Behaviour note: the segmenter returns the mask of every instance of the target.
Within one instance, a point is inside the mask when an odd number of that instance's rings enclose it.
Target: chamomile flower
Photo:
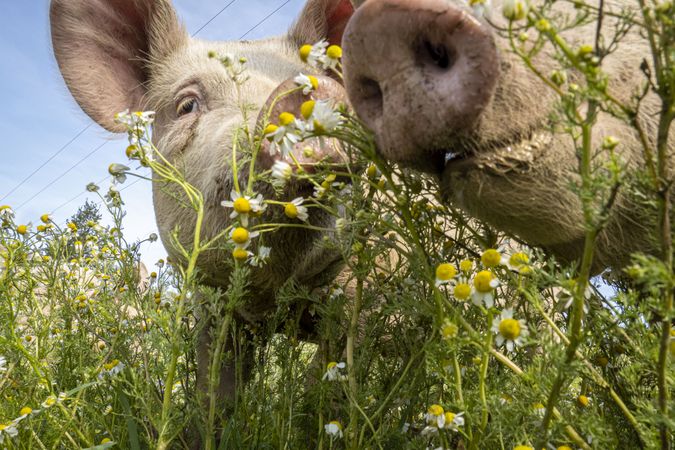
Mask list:
[[[502,255],[502,252],[498,249],[493,249],[491,248],[484,251],[481,256],[481,262],[485,268],[491,268],[496,267],[499,265],[503,265],[508,262],[508,258]]]
[[[271,174],[273,186],[282,187],[291,179],[293,171],[291,165],[286,162],[281,160],[277,160],[273,165]]]
[[[534,450],[534,448],[530,446],[524,445],[518,445],[514,447],[513,450]]]
[[[125,173],[131,169],[127,166],[120,164],[112,163],[108,168],[108,172],[112,175],[114,184],[123,184],[127,178]]]
[[[452,430],[457,432],[459,427],[464,425],[463,412],[457,413],[446,411],[444,414],[444,424],[443,428]]]
[[[298,197],[289,202],[284,205],[284,212],[286,216],[292,219],[298,219],[302,221],[308,221],[308,214],[307,207],[303,206],[304,199],[302,197]]]
[[[39,410],[34,410],[30,407],[26,406],[20,410],[19,415],[13,422],[17,424],[21,421],[34,414],[38,414]]]
[[[233,258],[238,261],[245,261],[254,255],[253,254],[253,253],[244,248],[240,247],[235,247],[235,248],[232,253]]]
[[[256,214],[264,210],[265,204],[264,206],[262,195],[258,194],[257,198],[240,194],[234,190],[231,193],[231,200],[221,202],[222,207],[233,208],[233,212],[231,213],[230,218],[233,219],[240,217],[241,222],[244,227],[248,226],[248,218],[250,214]]]
[[[312,75],[306,75],[301,73],[293,79],[298,86],[303,88],[302,91],[304,95],[308,95],[312,91],[317,89],[319,85],[318,79]]]
[[[454,323],[449,321],[450,320],[445,320],[441,328],[440,332],[443,339],[449,340],[457,336],[459,330],[458,326]]]
[[[474,276],[473,281],[474,289],[472,295],[472,301],[477,306],[483,305],[487,308],[491,308],[494,304],[494,289],[499,286],[499,281],[491,271],[485,270],[479,272]]]
[[[114,359],[109,363],[104,364],[102,369],[98,376],[100,380],[107,376],[112,377],[118,374],[125,368],[125,364],[118,360]]]
[[[435,428],[443,428],[445,424],[445,412],[442,406],[437,404],[434,404],[429,407],[425,416],[425,419],[428,425]]]
[[[338,421],[332,421],[330,422],[324,426],[325,432],[332,438],[342,438],[343,436],[343,428],[340,422]]]
[[[7,370],[7,362],[5,357],[4,356],[0,356],[0,373],[6,372]]]
[[[251,239],[256,237],[260,234],[257,232],[250,232],[245,228],[241,227],[237,227],[232,229],[230,233],[230,240],[234,243],[236,247],[243,248],[247,248],[251,244]]]
[[[9,221],[13,219],[14,217],[14,213],[12,209],[9,205],[1,205],[0,208],[0,220],[5,221]]]
[[[261,267],[266,263],[269,258],[271,251],[270,247],[263,246],[259,246],[257,254],[250,257],[249,262],[252,266],[257,267]]]
[[[342,124],[342,118],[339,112],[334,109],[331,101],[327,100],[320,100],[315,102],[311,115],[309,119],[311,126],[311,130],[316,134],[320,135],[325,134],[334,130]]]
[[[279,115],[279,125],[271,125],[266,128],[264,132],[266,137],[273,142],[269,149],[272,154],[281,153],[282,159],[286,159],[295,145],[303,139],[300,135],[295,116],[287,112],[285,112]]]
[[[501,346],[505,343],[506,347],[509,352],[513,351],[515,346],[522,346],[525,337],[527,337],[529,333],[525,320],[521,319],[517,320],[513,318],[513,310],[509,309],[504,309],[501,314],[494,319],[492,327],[492,331],[497,334],[496,341],[497,348]]]
[[[510,255],[506,260],[506,264],[510,270],[516,271],[523,275],[531,273],[532,269],[530,262],[530,258],[528,254],[524,252],[517,252]]]
[[[490,0],[468,0],[468,4],[471,8],[475,17],[481,17],[485,15],[485,12],[490,10],[491,4]]]
[[[523,20],[527,16],[529,8],[528,3],[524,0],[505,0],[503,4],[502,9],[503,16],[507,19],[511,21],[516,21]]]
[[[328,47],[328,41],[324,39],[312,45],[307,44],[300,47],[300,57],[302,61],[315,68],[324,69],[327,61],[326,50]]]
[[[463,276],[461,276],[451,282],[452,291],[452,295],[458,300],[463,302],[469,299],[472,295],[473,290],[467,278]]]
[[[145,127],[151,125],[154,121],[155,111],[136,112],[130,113],[129,110],[125,110],[125,111],[115,114],[114,118],[115,122],[128,126],[126,128]]]
[[[436,267],[435,276],[435,282],[436,286],[439,286],[448,283],[457,275],[457,271],[454,265],[447,263],[442,263]]]
[[[0,423],[0,444],[4,444],[5,438],[15,438],[18,434],[18,430],[14,421],[9,423],[3,423],[5,424]]]
[[[590,403],[590,398],[585,395],[579,395],[576,400],[577,404],[581,407],[584,408],[588,407]]]
[[[341,373],[341,370],[345,369],[346,365],[344,362],[329,362],[327,365],[326,371],[323,376],[321,380],[328,381],[342,381],[346,379],[345,375]]]

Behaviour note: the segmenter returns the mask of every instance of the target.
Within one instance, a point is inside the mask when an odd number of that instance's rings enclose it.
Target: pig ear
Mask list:
[[[289,38],[297,47],[306,44],[313,44],[322,39],[326,39],[332,44],[340,45],[342,40],[342,36],[347,23],[355,10],[350,0],[309,0],[305,6],[298,19],[289,32]]]
[[[185,31],[178,21],[170,0],[51,0],[50,17],[53,48],[59,67],[69,89],[83,110],[94,120],[109,131],[122,132],[125,127],[114,122],[115,113],[129,109],[133,111],[143,110],[149,64],[158,62],[174,50],[181,47],[187,39]]]

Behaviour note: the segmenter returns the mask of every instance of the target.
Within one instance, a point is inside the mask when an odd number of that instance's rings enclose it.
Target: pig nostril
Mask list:
[[[378,82],[372,79],[364,77],[360,79],[359,84],[360,91],[359,94],[360,102],[362,107],[361,114],[371,120],[376,120],[382,115],[383,107],[383,94]]]
[[[422,42],[417,53],[422,63],[431,64],[443,70],[447,70],[453,65],[455,57],[454,51],[443,44],[435,44],[425,39]]]

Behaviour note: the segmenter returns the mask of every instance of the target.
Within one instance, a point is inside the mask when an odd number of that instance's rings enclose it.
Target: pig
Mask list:
[[[292,28],[283,36],[252,42],[209,42],[189,37],[169,0],[52,0],[50,8],[51,33],[55,57],[68,88],[79,105],[100,126],[113,133],[125,132],[125,128],[113,119],[119,111],[156,111],[152,140],[169,161],[184,172],[185,179],[203,193],[205,205],[203,240],[213,237],[231,223],[230,213],[220,203],[229,199],[234,186],[231,166],[233,131],[245,121],[251,129],[261,128],[264,114],[274,98],[294,85],[292,80],[301,72],[308,74],[313,71],[301,62],[297,52],[301,45],[327,39],[329,43],[339,43],[346,23],[353,10],[350,1],[309,0]],[[251,268],[249,298],[233,315],[238,322],[259,326],[275,309],[275,292],[291,279],[309,289],[325,285],[341,270],[342,258],[322,242],[331,235],[292,227],[266,235],[266,245],[272,249],[267,265]],[[171,232],[178,228],[180,241],[189,247],[194,229],[194,212],[182,206],[158,184],[153,183],[153,202],[160,235],[171,258],[178,262],[182,258],[171,243]],[[228,251],[212,250],[198,260],[202,284],[225,290],[229,284]],[[237,103],[236,87],[214,53],[246,59],[246,75],[251,78],[241,88],[242,100],[260,112],[257,120],[255,114],[245,117]],[[211,340],[210,325],[202,327],[198,340],[198,388],[206,388]],[[317,99],[345,100],[343,87],[331,77],[316,73],[319,86],[311,95]],[[228,361],[222,369],[218,394],[227,406],[236,393],[234,366]],[[281,99],[272,112],[272,120],[282,111],[296,112],[308,97],[300,92]],[[312,195],[312,185],[292,181],[285,188],[281,200]],[[317,208],[311,208],[309,223],[330,230],[336,218]],[[266,142],[257,164],[260,170],[269,170],[279,157]],[[328,143],[314,156],[345,163],[344,156],[335,145]],[[264,222],[286,222],[279,208],[267,208],[263,217]],[[302,328],[311,334],[314,319],[303,309],[298,311]],[[267,199],[277,198],[269,185],[260,185],[255,189]],[[244,355],[243,379],[248,378],[252,354]],[[293,150],[301,163],[308,163],[299,143]],[[246,183],[246,170],[241,170],[240,183]]]
[[[509,41],[493,25],[504,30],[508,23],[502,15],[503,1],[494,1],[479,15],[464,2],[448,0],[370,0],[362,2],[349,22],[343,38],[344,83],[353,109],[374,133],[380,154],[389,160],[433,174],[439,179],[443,198],[473,216],[550,253],[565,263],[579,259],[584,245],[585,228],[581,202],[570,186],[580,181],[573,139],[551,120],[557,97],[510,49]],[[632,252],[659,253],[655,236],[658,222],[657,211],[624,188],[635,181],[635,171],[644,167],[642,148],[635,130],[619,119],[601,111],[593,135],[596,149],[607,135],[621,141],[616,151],[628,167],[628,175],[620,189],[604,230],[598,235],[593,270],[596,274],[606,268],[619,269],[629,263]],[[602,66],[609,76],[609,91],[627,104],[646,80],[639,66],[650,53],[646,39],[633,30],[620,43],[618,50],[605,59]],[[650,92],[641,106],[639,118],[651,143],[655,142],[659,107],[657,96]],[[594,44],[596,27],[593,23],[563,34],[573,45]],[[557,64],[548,44],[534,62],[546,76]],[[557,2],[555,7],[559,13],[574,14],[572,2]],[[618,11],[626,3],[605,1],[605,8]],[[668,149],[671,156],[675,145],[674,130],[670,129]],[[604,30],[610,30],[614,22],[609,15],[604,20]],[[579,82],[579,74],[570,73],[570,80]]]

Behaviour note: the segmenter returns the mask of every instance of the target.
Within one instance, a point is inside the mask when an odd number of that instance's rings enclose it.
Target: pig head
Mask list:
[[[339,43],[346,21],[353,10],[349,1],[310,0],[292,29],[282,36],[255,42],[210,42],[191,38],[177,18],[170,0],[52,0],[50,13],[54,53],[68,87],[83,110],[102,127],[114,133],[125,132],[125,127],[113,121],[115,113],[127,110],[156,110],[153,139],[160,152],[185,174],[186,180],[202,192],[205,203],[203,240],[213,237],[230,224],[229,211],[221,206],[222,200],[228,200],[234,187],[231,166],[234,129],[246,123],[251,131],[265,126],[257,118],[280,92],[294,86],[291,80],[301,72],[312,73],[297,57],[299,46],[326,38]],[[313,288],[331,279],[340,267],[339,254],[324,249],[322,233],[292,227],[266,235],[266,245],[272,249],[269,261],[263,268],[252,268],[251,290],[257,294],[237,315],[248,321],[260,321],[274,305],[274,292],[290,278]],[[171,244],[171,231],[180,229],[179,241],[189,248],[194,228],[194,213],[177,202],[169,185],[153,183],[155,213],[161,237],[171,257],[176,261],[181,257]],[[205,283],[215,286],[226,286],[229,278],[226,261],[233,257],[227,250],[214,250],[202,255],[198,265]],[[312,185],[291,181],[279,199],[267,183],[254,189],[265,198],[286,201],[312,194]],[[209,57],[212,53],[247,59],[245,75],[250,78],[239,89],[217,57]],[[320,86],[310,95],[316,99],[330,98],[344,101],[343,87],[329,77],[316,73]],[[281,100],[273,111],[277,114],[285,110],[294,112],[310,97],[298,92]],[[311,224],[329,229],[335,219],[317,208],[312,208],[309,220]],[[272,155],[267,144],[255,166],[262,171],[268,170],[279,156]],[[288,222],[281,208],[267,208],[263,221],[267,223]],[[246,183],[247,167],[240,167],[240,183]],[[322,153],[317,149],[316,157],[340,158]],[[302,152],[297,148],[299,160],[303,160]],[[121,152],[109,158],[116,160]]]
[[[493,24],[504,29],[507,24],[501,14],[503,2],[495,1],[480,14],[476,14],[463,2],[448,0],[367,0],[357,9],[348,25],[343,39],[345,84],[353,108],[373,131],[381,154],[392,161],[437,175],[445,199],[476,217],[533,245],[542,247],[566,262],[576,260],[582,252],[585,229],[581,203],[571,186],[580,182],[574,141],[553,118],[557,97],[511,50],[508,40],[495,31]],[[643,206],[621,188],[606,227],[599,237],[596,249],[595,270],[624,267],[633,251],[655,252],[657,247],[650,237],[656,228],[656,210]],[[649,50],[644,38],[633,32],[625,37],[617,52],[604,59],[603,68],[610,75],[609,90],[623,101],[628,101],[644,79],[639,67]],[[597,148],[605,136],[614,136],[622,142],[616,150],[632,172],[644,165],[638,136],[628,125],[605,113],[600,113],[593,138]],[[656,96],[650,94],[643,102],[640,119],[654,141],[658,107]],[[592,44],[595,38],[595,23],[563,34],[573,45]],[[546,74],[557,65],[552,49],[546,46],[533,62]],[[558,12],[574,14],[572,3],[557,2]],[[580,82],[580,74],[570,73],[570,81]],[[607,8],[622,6],[617,2],[605,2]],[[672,153],[675,134],[671,129],[670,148]],[[609,18],[604,24],[608,30],[613,24]]]

